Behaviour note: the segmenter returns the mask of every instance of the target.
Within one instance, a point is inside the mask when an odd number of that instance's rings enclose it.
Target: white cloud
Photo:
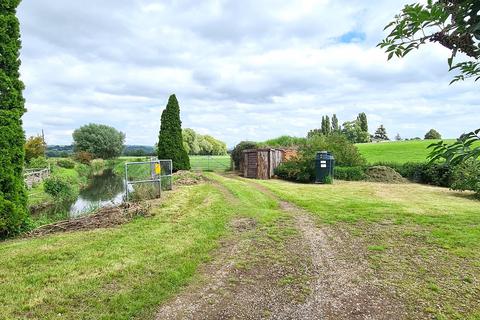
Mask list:
[[[392,136],[398,131],[403,137],[421,136],[433,126],[448,137],[454,137],[466,130],[478,127],[478,84],[466,83],[447,86],[452,75],[447,72],[448,51],[433,45],[402,60],[386,61],[386,55],[375,46],[383,36],[383,26],[409,1],[319,0],[283,1],[193,1],[113,0],[76,2],[57,0],[23,1],[19,11],[23,35],[22,68],[28,112],[24,118],[26,133],[31,136],[44,128],[49,144],[71,143],[71,132],[81,125],[91,122],[110,124],[125,132],[129,144],[154,144],[158,135],[160,115],[170,93],[176,93],[181,105],[183,125],[224,140],[231,146],[242,139],[261,140],[285,134],[305,135],[308,130],[319,126],[322,115],[336,113],[342,121],[354,119],[359,112],[365,111],[369,115],[371,131],[383,122]],[[352,34],[349,43],[339,42],[346,35]]]

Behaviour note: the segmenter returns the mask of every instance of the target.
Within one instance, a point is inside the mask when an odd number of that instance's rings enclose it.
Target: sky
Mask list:
[[[225,141],[230,148],[242,140],[261,141],[281,135],[305,136],[310,129],[321,127],[321,116],[336,113],[340,123],[355,119],[358,113],[364,112],[368,115],[370,133],[383,123],[392,139],[398,132],[403,138],[422,137],[431,128],[437,129],[446,139],[477,128],[480,123],[479,83],[465,82],[449,86],[453,74],[448,72],[447,59],[450,53],[439,45],[431,44],[401,60],[394,59],[387,63],[387,55],[375,46],[386,34],[383,28],[403,6],[414,0],[301,0],[289,1],[271,0],[213,1],[179,0],[172,1],[134,0],[90,0],[76,1],[54,0],[24,0],[18,10],[22,30],[21,75],[26,86],[25,95],[27,112],[24,117],[24,128],[28,136],[39,134],[43,128],[48,144],[71,144],[74,129],[89,123],[107,124],[125,133],[127,144],[153,145],[157,140],[161,115],[170,94],[175,93],[180,102],[182,125]]]

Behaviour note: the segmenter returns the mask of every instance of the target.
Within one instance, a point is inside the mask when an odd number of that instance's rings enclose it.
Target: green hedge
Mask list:
[[[365,167],[360,166],[356,166],[354,167],[335,167],[334,172],[334,178],[336,179],[350,181],[361,181],[366,179],[365,168]]]
[[[290,181],[306,183],[311,182],[315,180],[315,175],[313,161],[311,165],[303,161],[297,159],[288,161],[281,164],[273,171],[279,178]]]
[[[365,172],[367,168],[375,166],[384,166],[392,168],[396,171],[403,177],[413,182],[438,186],[445,187],[451,187],[454,180],[454,168],[445,164],[439,163],[407,163],[403,164],[389,163],[377,163],[371,166],[335,166],[334,177],[336,179],[350,181],[361,181],[367,178]],[[275,169],[275,173],[279,178],[291,181],[307,183],[315,181],[315,174],[314,161],[293,160],[285,162]]]

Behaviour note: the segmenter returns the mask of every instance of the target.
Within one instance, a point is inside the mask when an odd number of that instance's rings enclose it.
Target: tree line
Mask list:
[[[186,151],[189,155],[227,155],[227,147],[225,143],[209,135],[203,135],[199,134],[192,129],[188,128],[182,130],[183,144]]]

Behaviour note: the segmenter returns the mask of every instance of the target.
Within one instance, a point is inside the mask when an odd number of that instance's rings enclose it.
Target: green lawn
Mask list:
[[[295,184],[277,180],[263,181],[228,178],[209,172],[208,177],[232,192],[237,201],[230,198],[213,183],[180,188],[166,195],[162,202],[152,202],[153,217],[139,218],[130,223],[114,228],[54,235],[35,239],[20,239],[0,242],[0,291],[1,319],[52,319],[60,317],[67,319],[114,319],[151,318],[157,306],[177,293],[188,283],[198,281],[196,270],[201,263],[210,259],[220,240],[229,235],[228,222],[237,216],[254,218],[271,239],[281,238],[282,233],[295,231],[278,228],[274,221],[288,219],[276,201],[252,186],[252,182],[260,184],[281,198],[307,210],[320,226],[337,228],[343,236],[340,245],[348,246],[354,243],[364,250],[357,256],[346,258],[366,260],[371,268],[372,281],[396,293],[412,312],[425,318],[448,319],[480,319],[480,202],[467,193],[454,192],[447,189],[415,184],[386,184],[362,182],[337,182],[332,185],[317,185]]]
[[[375,278],[386,287],[397,290],[407,302],[410,309],[429,315],[436,319],[480,319],[480,235],[480,201],[474,199],[472,194],[455,192],[448,189],[415,184],[386,184],[362,182],[337,182],[332,185],[304,185],[275,180],[257,182],[269,189],[281,198],[305,209],[317,218],[320,225],[335,225],[353,238],[355,243],[362,243],[371,266],[375,271]]]
[[[23,239],[0,242],[0,255],[2,259],[0,266],[0,296],[1,310],[0,319],[21,319],[25,318],[46,319],[114,319],[151,318],[157,306],[177,292],[188,282],[196,281],[195,272],[200,263],[210,259],[210,253],[217,247],[220,237],[228,234],[227,222],[235,216],[254,217],[259,224],[277,235],[283,232],[270,226],[272,222],[284,216],[276,202],[241,182],[227,180],[225,184],[236,193],[245,203],[233,204],[215,185],[209,184],[178,188],[174,193],[167,193],[163,203],[154,202],[153,217],[141,218],[117,228],[61,234],[34,239]],[[211,176],[219,181],[227,179],[217,176]]]
[[[230,169],[231,165],[231,159],[229,155],[224,156],[190,156],[190,163],[193,170],[214,171],[226,171]]]
[[[413,141],[397,141],[377,143],[370,143],[358,144],[356,145],[361,153],[370,164],[381,162],[386,162],[402,164],[408,162],[427,162],[427,157],[430,152],[430,150],[426,148],[432,143],[440,141],[438,140],[415,140]],[[452,142],[455,140],[447,140],[446,141]]]

